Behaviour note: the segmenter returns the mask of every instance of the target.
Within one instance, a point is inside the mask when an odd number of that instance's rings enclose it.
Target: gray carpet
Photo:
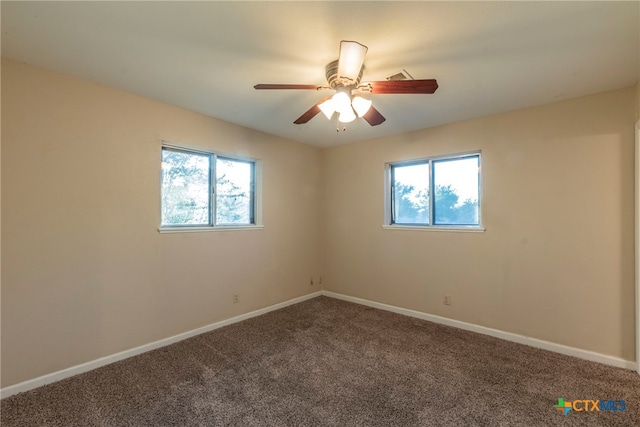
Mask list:
[[[2,426],[441,426],[534,426],[565,425],[640,426],[640,376],[633,372],[590,362],[322,296],[65,380],[4,399],[0,404]],[[553,407],[561,396],[566,400],[591,399],[626,400],[626,411],[570,412],[565,417]]]

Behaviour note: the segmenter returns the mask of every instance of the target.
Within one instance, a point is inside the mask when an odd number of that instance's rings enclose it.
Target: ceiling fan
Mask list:
[[[360,116],[373,127],[382,123],[387,119],[372,106],[372,101],[361,96],[360,94],[433,94],[438,87],[437,81],[433,79],[415,80],[389,80],[383,81],[361,82],[364,69],[364,58],[367,52],[367,47],[355,41],[346,41],[342,40],[340,46],[339,58],[326,65],[325,69],[328,86],[309,84],[258,84],[253,87],[258,90],[290,89],[303,90],[334,90],[335,94],[321,100],[294,121],[295,124],[305,124],[321,111],[329,120],[337,113],[339,122],[348,123]]]

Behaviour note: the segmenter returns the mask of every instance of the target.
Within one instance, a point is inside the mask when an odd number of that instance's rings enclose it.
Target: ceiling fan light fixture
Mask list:
[[[318,104],[318,106],[323,114],[330,120],[334,113],[335,113],[336,109],[332,98],[328,98],[325,102]]]
[[[341,123],[349,123],[355,120],[356,119],[356,115],[352,108],[350,106],[348,109],[341,111],[339,116],[338,119]]]
[[[368,112],[372,105],[372,101],[364,98],[360,96],[354,96],[352,102],[352,106],[356,113],[357,113],[358,117],[362,117]]]

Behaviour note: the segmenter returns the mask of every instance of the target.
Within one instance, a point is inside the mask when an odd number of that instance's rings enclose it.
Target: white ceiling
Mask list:
[[[172,2],[1,2],[2,56],[32,65],[80,77],[97,83],[152,98],[244,126],[321,147],[344,144],[635,85],[640,75],[640,10],[638,2]],[[362,119],[348,125],[342,133],[321,114],[302,126],[292,122],[327,93],[312,91],[257,91],[252,88],[256,83],[293,83],[326,84],[323,67],[338,56],[339,43],[342,39],[359,41],[369,47],[363,81],[383,80],[405,68],[415,79],[436,78],[440,86],[434,95],[371,95],[375,106],[388,120],[373,128]]]

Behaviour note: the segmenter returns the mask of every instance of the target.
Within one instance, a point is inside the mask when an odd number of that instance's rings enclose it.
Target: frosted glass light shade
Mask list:
[[[346,92],[342,91],[338,91],[333,95],[332,100],[335,111],[341,112],[346,111],[351,109],[351,101],[349,96]]]
[[[368,111],[372,105],[372,101],[358,96],[354,96],[352,102],[352,106],[359,118],[360,117],[364,116]]]
[[[320,104],[318,104],[318,106],[323,114],[330,120],[336,110],[335,107],[334,103],[332,98],[331,98]]]
[[[356,117],[355,113],[351,107],[348,108],[348,109],[341,111],[338,120],[343,123],[348,123],[354,121]]]

